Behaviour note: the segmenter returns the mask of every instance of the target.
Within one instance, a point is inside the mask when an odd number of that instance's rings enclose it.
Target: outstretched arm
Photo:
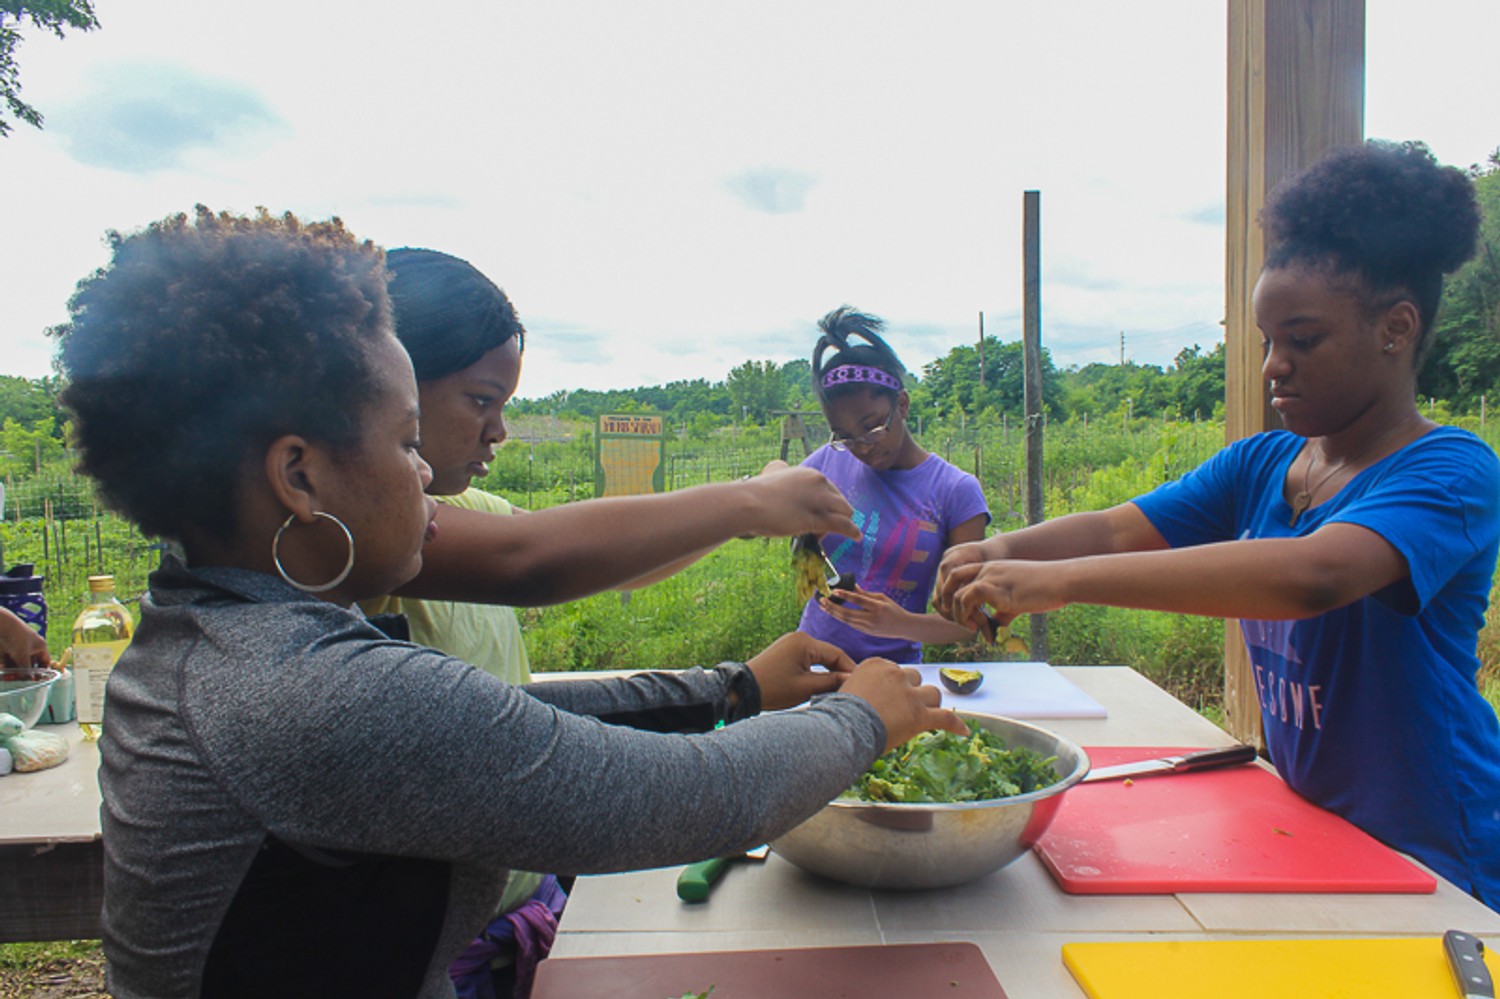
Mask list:
[[[682,571],[711,552],[718,545],[712,545],[659,566],[643,575],[621,583],[616,588],[622,590],[635,590],[669,578]],[[773,460],[766,464],[760,474],[764,475],[784,471],[791,467],[785,461]],[[788,482],[792,480],[782,480]]]
[[[403,596],[534,607],[567,601],[619,586],[668,564],[740,536],[781,536],[812,532],[858,537],[847,501],[820,472],[799,467],[731,483],[705,485],[658,495],[608,498],[558,506],[513,517],[440,506],[437,516],[438,536],[425,547],[422,573],[397,592]]]
[[[952,546],[944,553],[934,588],[933,605],[940,614],[953,620],[952,601],[956,590],[955,573],[962,567],[1007,560],[1049,561],[1115,553],[1164,549],[1169,546],[1134,503],[1125,503],[1106,510],[1071,514],[1012,532],[997,534],[978,542]]]
[[[1368,595],[1407,576],[1406,560],[1384,538],[1367,528],[1335,522],[1305,537],[1235,541],[1166,550],[1143,550],[1036,561],[1013,559],[959,566],[948,574],[949,612],[956,621],[978,625],[987,606],[1002,625],[1025,613],[1053,610],[1075,602],[1231,618],[1298,619],[1316,616]]]

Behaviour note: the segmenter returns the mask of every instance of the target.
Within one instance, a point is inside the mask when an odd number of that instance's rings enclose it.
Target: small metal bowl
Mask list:
[[[1015,720],[991,715],[959,712],[1003,739],[1009,748],[1026,748],[1055,758],[1056,783],[1028,794],[985,801],[954,803],[872,803],[836,799],[800,825],[769,844],[772,850],[801,869],[838,881],[869,888],[890,889],[931,889],[963,884],[997,871],[1023,854],[1042,836],[1060,805],[1062,793],[1083,779],[1091,764],[1082,748],[1055,733]]]
[[[47,668],[25,667],[0,669],[0,714],[10,714],[20,719],[24,730],[33,727],[47,706],[50,690],[61,675],[59,671]]]

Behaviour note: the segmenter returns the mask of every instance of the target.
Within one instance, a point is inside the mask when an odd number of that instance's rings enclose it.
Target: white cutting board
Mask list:
[[[919,666],[924,681],[943,690],[943,707],[1020,719],[1074,718],[1105,718],[1108,712],[1101,704],[1046,662],[989,662],[983,663],[923,664]],[[946,665],[956,668],[978,670],[984,674],[984,681],[976,692],[966,695],[956,694],[942,687],[938,670]]]

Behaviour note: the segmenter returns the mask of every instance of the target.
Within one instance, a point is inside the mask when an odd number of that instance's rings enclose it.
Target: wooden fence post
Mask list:
[[[1228,0],[1228,85],[1226,211],[1226,438],[1229,442],[1277,426],[1260,372],[1260,338],[1251,310],[1251,293],[1263,263],[1264,244],[1256,218],[1267,195],[1281,179],[1316,162],[1329,148],[1359,144],[1363,135],[1365,0]],[[1241,740],[1258,744],[1262,741],[1259,702],[1239,625],[1232,621],[1226,628],[1225,677],[1226,725]]]
[[[1025,430],[1027,498],[1026,515],[1028,525],[1041,523],[1045,518],[1043,468],[1043,444],[1041,354],[1040,251],[1040,191],[1031,190],[1023,194],[1023,334]],[[1046,613],[1035,613],[1028,616],[1031,657],[1045,662],[1050,657]]]

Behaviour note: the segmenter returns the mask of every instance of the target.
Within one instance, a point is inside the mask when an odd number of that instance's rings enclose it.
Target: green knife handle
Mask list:
[[[680,872],[677,882],[677,894],[682,900],[690,902],[700,902],[707,899],[712,885],[721,875],[729,862],[729,858],[716,858],[688,865]]]

